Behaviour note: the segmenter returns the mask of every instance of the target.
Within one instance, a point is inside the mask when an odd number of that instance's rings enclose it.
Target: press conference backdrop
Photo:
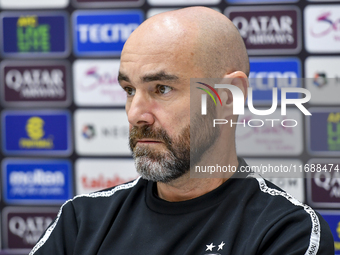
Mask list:
[[[251,77],[258,79],[250,84],[254,90],[253,100],[256,107],[268,108],[271,104],[271,87],[306,87],[312,94],[312,99],[305,105],[313,115],[306,117],[297,107],[289,107],[286,118],[298,120],[298,126],[291,128],[275,122],[274,128],[238,128],[236,136],[238,154],[246,158],[249,164],[256,165],[266,162],[275,165],[285,164],[290,165],[320,164],[324,167],[340,163],[340,1],[251,0],[69,0],[0,0],[1,18],[1,73],[0,77],[1,113],[1,215],[1,254],[26,254],[56,215],[61,204],[75,195],[94,191],[119,184],[137,177],[127,143],[128,135],[128,123],[124,108],[126,98],[117,81],[120,53],[125,42],[133,30],[147,18],[160,12],[195,5],[205,5],[227,15],[239,29],[250,55]],[[270,178],[277,184],[302,201],[316,208],[329,223],[335,239],[336,254],[340,254],[340,173],[334,172],[308,173],[312,178]],[[247,110],[239,120],[260,119]],[[305,82],[294,82],[297,78],[310,78]],[[278,116],[273,117],[283,120],[278,111]]]

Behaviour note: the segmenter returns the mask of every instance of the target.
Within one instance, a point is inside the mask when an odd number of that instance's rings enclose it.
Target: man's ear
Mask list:
[[[235,71],[235,72],[227,74],[223,77],[222,84],[229,84],[235,86],[240,90],[242,91],[244,98],[244,102],[246,102],[247,94],[249,85],[247,75],[241,71]],[[223,116],[224,114],[226,118],[227,117],[232,115],[233,105],[233,95],[231,91],[229,89],[225,88],[220,88],[219,91],[220,96],[221,94],[221,98],[224,110],[223,111]]]
[[[244,102],[246,102],[248,91],[249,84],[247,75],[244,72],[240,71],[236,71],[232,73],[226,75],[225,78],[228,78],[231,82],[230,84],[238,87],[242,92],[244,96]]]

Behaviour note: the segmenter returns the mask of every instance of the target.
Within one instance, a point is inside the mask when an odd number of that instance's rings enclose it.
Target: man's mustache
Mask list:
[[[172,141],[171,139],[165,130],[160,128],[153,128],[153,127],[149,125],[145,125],[140,127],[134,125],[130,131],[129,140],[130,149],[131,147],[132,151],[134,149],[136,145],[138,140],[143,139],[151,139],[159,141],[164,143],[168,148],[172,146]]]

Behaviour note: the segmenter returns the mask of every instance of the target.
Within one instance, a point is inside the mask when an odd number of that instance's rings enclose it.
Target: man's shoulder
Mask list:
[[[79,207],[83,210],[87,207],[100,206],[107,206],[111,203],[121,203],[125,200],[130,196],[136,193],[142,189],[144,189],[146,185],[146,181],[140,178],[108,188],[102,190],[87,194],[81,194],[76,196],[70,201],[76,209]]]
[[[261,225],[265,225],[268,227],[275,225],[281,221],[290,221],[291,218],[294,221],[298,218],[307,222],[310,228],[317,227],[319,218],[316,212],[308,205],[300,201],[290,194],[264,178],[257,174],[249,174],[246,179],[248,179],[249,195],[247,195],[249,199],[249,206],[246,208],[254,215],[258,215],[256,221]]]
[[[252,184],[256,184],[258,187],[254,195],[254,200],[252,203],[253,210],[257,210],[257,217],[254,218],[254,228],[259,232],[263,231],[263,249],[267,241],[272,242],[273,238],[277,238],[278,242],[288,242],[286,243],[298,242],[302,250],[306,251],[306,254],[329,254],[333,241],[331,233],[328,225],[322,217],[312,208],[308,205],[301,202],[291,195],[269,181],[256,174],[250,174],[247,178],[252,179]]]
[[[272,209],[276,208],[276,210],[282,210],[287,213],[291,210],[304,210],[307,208],[311,208],[307,205],[306,205],[287,192],[282,189],[273,183],[267,180],[261,176],[257,174],[252,173],[247,176],[247,179],[252,179],[252,185],[253,189],[251,191],[255,193],[254,199],[256,199],[256,202],[262,204],[266,209],[266,205]]]

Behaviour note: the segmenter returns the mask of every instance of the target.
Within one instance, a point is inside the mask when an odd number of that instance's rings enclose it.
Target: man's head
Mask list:
[[[209,77],[222,78],[228,75],[244,78],[249,72],[249,66],[247,54],[242,39],[237,30],[230,20],[222,14],[205,7],[191,7],[157,15],[147,20],[134,31],[127,41],[122,52],[119,79],[121,85],[126,91],[128,95],[126,109],[130,126],[130,146],[136,161],[137,170],[144,178],[155,181],[166,182],[172,181],[189,171],[190,161],[190,135],[200,136],[201,133],[209,132],[195,147],[203,153],[214,144],[219,134],[206,129],[198,118],[191,123],[202,124],[199,130],[190,130],[190,78],[204,78]],[[222,93],[222,98],[225,102],[230,104],[230,93],[226,93],[224,98]]]

